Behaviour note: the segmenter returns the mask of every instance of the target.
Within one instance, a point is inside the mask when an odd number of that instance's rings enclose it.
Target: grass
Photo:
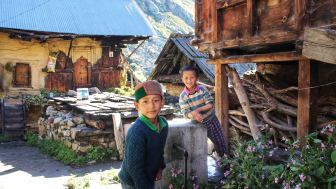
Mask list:
[[[85,189],[90,187],[89,182],[90,179],[88,174],[87,174],[84,176],[83,176],[79,174],[75,175],[73,176],[75,177],[73,177],[66,182],[67,187],[70,189]]]
[[[0,134],[0,143],[9,142],[12,140],[8,138],[7,137]]]
[[[41,152],[49,155],[59,160],[65,164],[68,164],[83,165],[87,163],[95,160],[96,161],[103,161],[110,160],[111,157],[119,157],[119,152],[115,149],[107,148],[109,149],[102,149],[99,147],[92,147],[89,151],[86,156],[81,156],[77,157],[77,153],[71,150],[65,145],[59,142],[54,141],[50,139],[45,139],[39,140],[38,135],[35,133],[30,133],[24,136],[27,144],[29,146],[33,146],[38,148],[41,149]]]

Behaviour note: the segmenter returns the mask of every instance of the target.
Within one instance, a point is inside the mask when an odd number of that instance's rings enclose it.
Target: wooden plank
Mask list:
[[[25,129],[24,123],[18,123],[6,124],[5,122],[4,126],[6,131],[10,131],[19,130]]]
[[[218,12],[216,6],[217,1],[212,1],[212,9],[211,14],[212,12],[212,19],[211,17],[212,21],[212,42],[215,43],[218,41],[218,34],[217,36],[218,32]]]
[[[329,63],[336,64],[336,30],[324,29],[307,28],[305,31],[305,35],[302,52],[302,55],[307,58]]]
[[[76,62],[74,66],[75,84],[76,86],[81,85],[87,85],[88,83],[88,71],[87,67],[88,63],[87,59],[85,59],[82,55]]]
[[[24,118],[22,117],[5,117],[4,120],[5,124],[8,123],[23,123],[24,122]]]
[[[123,160],[124,156],[125,141],[123,127],[121,116],[119,113],[113,113],[112,116],[114,127],[114,131],[115,139],[117,147],[118,150],[120,155],[119,159],[122,160]]]
[[[6,132],[2,134],[7,137],[12,139],[13,140],[18,139],[22,139],[24,134],[24,131],[14,131],[10,132]]]
[[[295,26],[296,30],[301,30],[305,29],[307,23],[309,23],[309,15],[308,11],[310,10],[310,0],[295,0],[295,8],[294,12],[295,16]]]
[[[226,145],[229,151],[229,143],[230,139],[229,132],[229,96],[228,79],[224,65],[218,64],[216,64],[215,69],[215,76],[216,74],[215,81],[215,87],[216,91],[215,96],[216,112],[217,116],[219,119],[224,134]]]
[[[221,59],[211,60],[207,60],[207,64],[211,65],[220,64],[226,64],[241,63],[245,63],[256,62],[254,63],[261,62],[273,62],[278,61],[276,62],[285,61],[289,61],[302,60],[306,59],[301,54],[294,51],[290,52],[283,52],[277,53],[261,54],[247,55],[237,56],[233,56]]]
[[[305,136],[308,134],[317,130],[317,109],[318,111],[317,102],[318,97],[317,93],[319,91],[315,88],[308,88],[318,85],[318,63],[314,62],[311,62],[311,60],[299,60],[299,77],[298,106],[297,129],[297,138]]]
[[[254,13],[255,9],[255,1],[257,0],[247,0],[247,31],[248,37],[252,37],[254,35],[255,25],[255,17]]]
[[[14,104],[18,105],[22,105],[22,99],[5,99],[4,101],[5,105],[9,104],[13,104],[14,106]]]
[[[240,5],[238,4],[246,3],[246,0],[220,0],[216,2],[216,9],[222,9],[227,8],[233,6]]]
[[[198,48],[198,50],[203,52],[208,50],[210,48],[221,48],[225,49],[238,48],[250,46],[267,45],[272,45],[284,43],[289,43],[294,42],[300,38],[303,34],[302,32],[291,31],[289,32],[284,32],[271,35],[267,35],[248,38],[240,39],[236,39],[223,41],[211,44],[207,43],[202,43]]]
[[[335,11],[336,13],[336,1],[318,0],[311,0],[311,5],[310,9],[306,10],[310,15],[309,17],[310,27],[318,27],[322,26],[335,24],[336,16]]]
[[[4,116],[7,117],[12,117],[23,116],[23,111],[13,111],[5,110],[4,112]]]

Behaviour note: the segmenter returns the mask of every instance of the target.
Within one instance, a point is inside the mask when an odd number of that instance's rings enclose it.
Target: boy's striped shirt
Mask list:
[[[189,94],[188,96],[184,90],[180,95],[179,104],[181,108],[183,115],[187,118],[188,118],[187,114],[192,111],[200,107],[207,105],[207,104],[212,103],[213,105],[213,98],[205,87],[201,85],[199,85],[199,90]],[[214,107],[206,111],[200,112],[203,118],[203,122],[201,123],[204,123],[208,121],[215,115],[215,111]],[[190,121],[195,122],[199,122],[196,120],[191,119],[193,120]]]

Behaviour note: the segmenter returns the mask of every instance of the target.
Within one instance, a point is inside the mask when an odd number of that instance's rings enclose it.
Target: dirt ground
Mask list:
[[[114,161],[99,163],[95,163],[91,165],[81,166],[68,166],[46,154],[42,154],[38,148],[26,146],[24,141],[13,141],[15,142],[4,143],[0,144],[0,189],[32,188],[37,189],[64,189],[64,183],[72,176],[69,174],[83,174],[104,171],[108,170],[112,167],[116,169],[120,169],[121,163],[120,161]],[[109,188],[120,188],[118,187],[113,187],[109,186]]]

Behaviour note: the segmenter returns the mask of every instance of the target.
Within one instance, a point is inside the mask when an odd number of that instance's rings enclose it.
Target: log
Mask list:
[[[75,139],[77,135],[77,137],[87,137],[103,135],[108,134],[114,134],[114,131],[112,130],[99,130],[94,128],[80,127],[75,127],[71,129],[71,136],[74,140]]]
[[[236,72],[235,68],[230,68],[230,67],[226,65],[225,68],[231,81],[232,82],[233,82],[234,89],[237,95],[241,105],[245,113],[248,120],[252,135],[255,141],[257,137],[262,135],[262,134],[259,129],[256,125],[259,125],[258,121],[252,108],[250,108],[250,102],[243,86],[237,72]]]
[[[302,52],[302,55],[307,58],[329,63],[336,64],[336,30],[326,29],[307,28],[305,31],[305,35]]]
[[[97,129],[101,130],[105,128],[105,124],[104,121],[98,120],[85,119],[85,123],[91,126],[96,128]]]
[[[241,120],[231,115],[230,114],[230,118],[236,121],[240,124],[247,127],[248,129],[249,127],[249,125]]]
[[[293,125],[293,121],[291,117],[292,116],[287,115],[288,125],[290,127],[295,127]],[[294,132],[290,132],[291,137],[292,135],[293,141],[296,141],[296,134]]]
[[[113,121],[114,125],[114,132],[117,149],[118,149],[120,157],[118,158],[123,161],[124,155],[125,144],[124,131],[121,116],[119,113],[113,113],[112,116]]]
[[[238,110],[229,110],[229,114],[232,115],[244,116],[247,117],[245,116],[247,115],[242,112]]]
[[[332,106],[325,106],[321,108],[320,108],[318,112],[324,114],[330,115],[331,116],[336,117],[336,107]]]
[[[328,126],[329,125],[331,125],[336,124],[336,121],[330,121],[332,122],[328,122],[320,124],[317,125],[317,129],[320,130]]]
[[[263,119],[270,125],[278,129],[284,130],[287,131],[297,132],[297,128],[287,127],[274,122],[268,117],[268,113],[266,112],[262,112]]]
[[[336,98],[331,96],[323,96],[319,98],[318,101],[318,106],[322,106],[329,105],[336,106]]]

